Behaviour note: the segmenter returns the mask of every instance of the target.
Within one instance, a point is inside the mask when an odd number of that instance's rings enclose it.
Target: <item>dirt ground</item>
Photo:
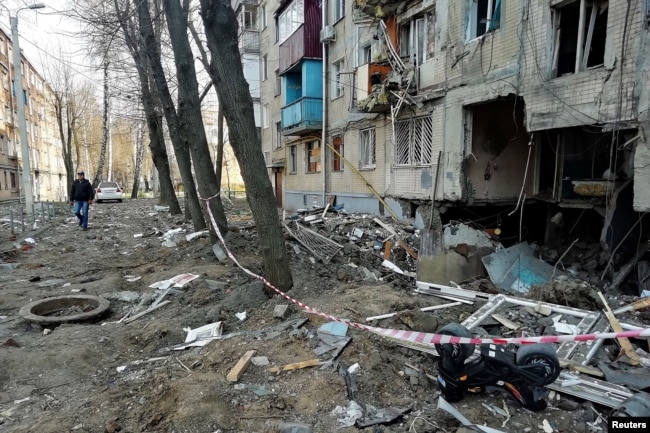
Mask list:
[[[352,339],[333,364],[331,352],[317,357],[313,350],[320,344],[316,330],[328,320],[291,305],[287,318],[274,318],[274,307],[288,303],[279,297],[266,298],[259,283],[230,263],[218,263],[208,238],[186,241],[183,236],[192,232],[182,218],[155,211],[152,200],[127,200],[123,203],[104,203],[91,206],[90,230],[81,232],[72,214],[59,215],[34,231],[20,233],[13,241],[7,229],[0,233],[0,257],[4,263],[18,263],[17,268],[0,270],[0,430],[10,432],[241,432],[254,433],[289,432],[336,432],[465,432],[454,418],[437,408],[436,364],[433,356],[401,346],[367,332],[350,328],[346,334]],[[328,313],[362,323],[370,316],[409,309],[411,313],[376,322],[379,326],[404,329],[413,319],[418,330],[432,331],[447,322],[459,322],[477,307],[464,306],[430,312],[423,317],[412,309],[449,302],[412,292],[415,283],[402,280],[373,281],[348,262],[364,262],[363,256],[374,254],[350,247],[328,264],[313,262],[305,249],[297,252],[288,240],[295,286],[289,293],[302,302]],[[540,432],[544,419],[558,432],[599,431],[589,426],[604,409],[564,396],[538,414],[520,407],[505,393],[469,396],[455,405],[470,421],[508,432]],[[18,314],[21,307],[34,300],[79,292],[109,298],[110,310],[97,320],[46,327],[25,320]],[[238,230],[227,233],[227,244],[243,265],[258,273],[262,262],[252,219],[244,203],[228,207],[229,222]],[[356,385],[354,398],[368,413],[371,409],[410,408],[408,412],[391,423],[362,428],[340,427],[334,409],[347,406],[350,401],[344,371],[358,362],[360,369],[351,375]],[[161,292],[147,286],[189,271],[200,277],[167,295],[170,303],[129,323],[119,322],[130,309],[154,300]],[[185,340],[186,328],[194,328],[222,320],[224,337],[203,347],[169,350]],[[270,365],[250,365],[237,383],[227,381],[226,375],[250,349],[268,360]],[[291,371],[270,372],[268,368],[317,358],[324,364]],[[176,247],[162,247],[162,239],[151,233],[183,228]],[[507,408],[511,419],[490,414],[483,404]],[[14,245],[31,236],[37,242],[16,252]],[[368,265],[382,262],[380,257],[365,258]],[[242,322],[235,314],[244,312],[248,315]],[[278,326],[293,319],[288,327]]]

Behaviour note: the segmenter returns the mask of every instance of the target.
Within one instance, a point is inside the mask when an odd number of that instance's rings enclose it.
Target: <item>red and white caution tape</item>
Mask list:
[[[254,273],[240,264],[237,259],[228,248],[215,220],[210,207],[206,205],[213,227],[229,258],[242,270],[247,274],[262,281],[265,285],[284,298],[310,313],[318,315],[333,321],[343,323],[351,327],[371,332],[385,337],[407,342],[425,345],[446,344],[495,344],[499,345],[516,344],[555,343],[581,341],[590,341],[604,339],[650,337],[650,328],[630,330],[621,332],[597,333],[573,335],[551,335],[532,337],[504,338],[476,338],[460,337],[431,333],[373,327],[343,319],[309,306],[279,290],[263,277]],[[217,196],[216,195],[207,199],[201,199],[207,201]]]

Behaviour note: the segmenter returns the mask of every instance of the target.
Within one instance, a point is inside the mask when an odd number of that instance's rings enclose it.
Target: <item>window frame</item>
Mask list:
[[[335,24],[339,21],[343,19],[345,16],[345,0],[333,0],[333,16],[332,14],[333,20],[331,21]]]
[[[268,54],[264,54],[261,58],[260,60],[261,64],[261,77],[263,82],[267,80],[268,78]]]
[[[298,170],[297,151],[297,145],[292,145],[287,147],[289,147],[289,159],[288,164],[289,174],[297,174]]]
[[[503,0],[466,0],[465,4],[468,9],[465,32],[466,41],[471,41],[477,39],[500,29],[501,25],[501,13],[503,6]],[[479,12],[479,2],[487,2],[485,23],[480,23],[481,18],[478,16]],[[479,35],[478,26],[484,24],[484,29]],[[498,13],[498,20],[494,20],[495,13]]]
[[[279,71],[279,67],[274,70],[275,77],[275,81],[274,96],[277,97],[281,95],[282,93],[282,81],[281,76]]]
[[[267,103],[262,106],[262,128],[265,129],[269,127],[270,120],[269,115],[269,104]]]
[[[261,31],[267,28],[268,23],[267,20],[266,7],[266,3],[264,3],[260,5],[258,9],[258,13],[259,17],[258,16],[259,30]]]
[[[281,121],[276,121],[275,124],[275,129],[274,133],[275,139],[275,144],[274,148],[277,149],[281,149],[283,145],[282,138],[282,130]]]
[[[321,159],[322,153],[322,149],[320,144],[320,140],[312,140],[305,143],[305,174],[314,174],[321,173],[322,169]],[[314,158],[318,156],[318,160],[312,163],[312,158]]]
[[[336,152],[332,151],[332,162],[331,166],[332,172],[344,172],[344,159],[343,161],[344,153],[344,134],[339,134],[332,136],[332,148],[338,152],[342,156],[338,156]],[[337,140],[339,141],[337,144]]]
[[[431,60],[435,57],[435,9],[431,9],[423,13],[415,16],[406,21],[400,23],[398,32],[399,38],[400,58],[406,58],[414,64],[419,66]]]
[[[435,135],[435,129],[432,115],[427,115],[402,119],[398,119],[395,123],[395,165],[399,167],[418,167],[431,166],[433,162],[433,142]]]
[[[276,20],[277,26],[277,41],[281,44],[294,34],[304,23],[304,16],[305,4],[304,0],[295,0],[285,8],[279,15]],[[285,26],[283,32],[283,25]]]
[[[376,169],[376,127],[374,127],[364,128],[359,130],[359,150],[360,154],[359,163],[359,168],[365,170]],[[370,145],[370,149],[366,148]],[[367,157],[368,161],[365,160]]]
[[[340,58],[332,63],[332,70],[333,76],[331,81],[332,85],[331,94],[331,99],[334,100],[345,96],[345,86],[343,81],[341,77],[344,71],[345,65],[345,58]]]

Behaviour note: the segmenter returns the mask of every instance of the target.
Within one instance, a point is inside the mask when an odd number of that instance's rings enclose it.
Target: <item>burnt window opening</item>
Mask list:
[[[553,30],[553,50],[551,70],[551,78],[572,74],[604,65],[605,48],[607,36],[608,0],[595,0],[585,2],[585,8],[581,11],[581,0],[576,0],[561,7],[552,8]]]

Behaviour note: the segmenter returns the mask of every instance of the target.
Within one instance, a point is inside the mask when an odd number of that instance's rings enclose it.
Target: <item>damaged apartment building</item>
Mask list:
[[[260,37],[261,127],[262,144],[278,206],[291,211],[329,205],[355,212],[412,218],[421,229],[458,220],[470,220],[508,239],[547,242],[558,225],[576,236],[585,231],[607,249],[632,254],[643,247],[643,218],[650,208],[650,165],[648,105],[650,0],[271,0],[241,2],[255,6]]]

